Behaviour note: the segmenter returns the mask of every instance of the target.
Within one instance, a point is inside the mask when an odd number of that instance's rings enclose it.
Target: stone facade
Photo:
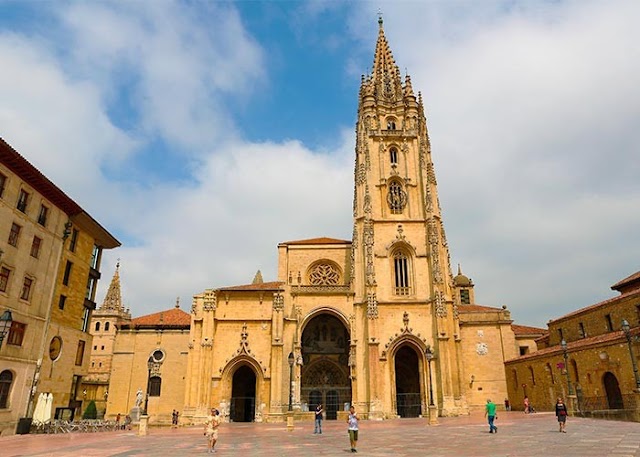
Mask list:
[[[181,410],[184,404],[187,369],[188,342],[190,319],[189,315],[177,307],[172,309],[140,317],[121,324],[118,329],[113,350],[106,408],[106,417],[113,420],[119,413],[123,417],[130,413],[135,404],[137,390],[142,390],[146,401],[140,407],[148,406],[147,411],[150,417],[149,425],[170,425],[172,409]]]
[[[557,397],[569,398],[572,409],[577,413],[634,418],[639,405],[637,398],[638,392],[633,363],[637,364],[640,349],[637,336],[640,332],[640,271],[616,284],[611,288],[619,292],[618,296],[578,310],[549,322],[549,335],[539,340],[539,350],[508,361],[505,365],[510,398],[514,400],[514,405],[522,410],[522,401],[526,394],[537,410],[549,410],[553,408]],[[630,324],[627,335],[623,330],[623,320]],[[563,339],[566,344],[566,352],[562,346]]]
[[[53,393],[53,407],[80,409],[75,394],[78,381],[86,372],[89,359],[83,355],[92,341],[87,329],[99,273],[100,250],[118,246],[119,242],[80,207],[4,141],[0,140],[0,266],[2,273],[0,280],[0,311],[11,310],[14,323],[12,329],[0,348],[0,434],[14,434],[19,417],[31,417],[37,393]]]

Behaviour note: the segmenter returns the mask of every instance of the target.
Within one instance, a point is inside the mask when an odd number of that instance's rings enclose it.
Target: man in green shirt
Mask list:
[[[494,424],[494,420],[497,418],[496,411],[496,405],[490,400],[492,399],[487,399],[485,411],[485,418],[487,416],[490,429],[490,433],[497,433],[498,429]]]

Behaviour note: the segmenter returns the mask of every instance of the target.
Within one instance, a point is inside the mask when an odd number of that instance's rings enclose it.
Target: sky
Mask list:
[[[401,72],[411,75],[413,88],[423,94],[444,221],[455,275],[458,263],[474,283],[477,304],[508,307],[517,324],[545,327],[548,320],[616,295],[609,286],[639,270],[640,198],[640,45],[640,1],[534,1],[497,0],[365,1],[163,1],[61,2],[0,0],[0,135],[120,240],[124,246],[104,253],[98,303],[102,302],[119,258],[123,301],[135,317],[173,307],[177,297],[188,312],[193,295],[210,288],[250,283],[258,269],[266,281],[277,280],[277,243],[323,236],[351,240],[355,126],[360,78],[371,70],[378,29],[377,12],[382,12],[386,36]]]

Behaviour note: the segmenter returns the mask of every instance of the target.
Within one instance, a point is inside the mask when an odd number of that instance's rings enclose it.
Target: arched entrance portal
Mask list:
[[[301,373],[301,402],[307,402],[309,409],[315,408],[318,403],[323,402],[327,420],[337,419],[337,411],[342,410],[344,403],[351,402],[351,386],[348,363],[349,355],[349,337],[348,330],[339,319],[330,314],[321,314],[310,321],[306,326],[302,335],[302,351],[304,364]]]
[[[395,373],[396,395],[396,411],[399,416],[405,418],[410,418],[419,417],[422,408],[420,375],[418,355],[412,347],[405,345],[398,350],[395,356]]]
[[[234,422],[254,422],[255,412],[256,380],[256,376],[253,370],[248,365],[243,365],[237,369],[233,375],[232,386],[232,395],[230,405],[230,420]]]
[[[609,409],[623,409],[623,402],[621,393],[617,379],[614,374],[610,372],[606,372],[603,377],[604,388],[606,392]]]

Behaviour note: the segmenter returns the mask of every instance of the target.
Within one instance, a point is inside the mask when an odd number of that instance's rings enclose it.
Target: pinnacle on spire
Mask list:
[[[252,282],[252,284],[261,284],[264,282],[263,279],[262,274],[260,270],[259,269],[256,273]]]
[[[458,270],[457,274],[460,275],[462,275],[461,266],[459,262],[458,265]]]
[[[124,311],[122,302],[119,273],[120,260],[118,260],[115,271],[109,287],[102,304],[100,307],[101,310],[114,310],[120,312]]]
[[[380,15],[378,22],[379,22],[379,30],[374,57],[372,75],[373,85],[378,97],[383,97],[390,100],[396,100],[403,96],[400,70],[396,64],[384,33],[382,18]]]

